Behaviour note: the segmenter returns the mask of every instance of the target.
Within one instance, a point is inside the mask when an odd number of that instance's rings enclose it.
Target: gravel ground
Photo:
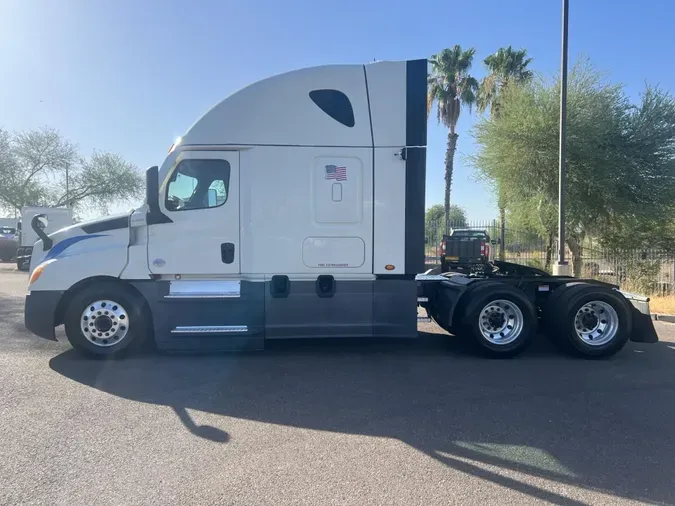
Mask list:
[[[521,504],[546,502],[562,504],[675,503],[675,326],[657,322],[660,344],[632,344],[611,360],[589,361],[562,357],[542,338],[523,356],[514,360],[488,360],[473,356],[460,339],[449,337],[431,325],[423,327],[423,338],[415,342],[280,343],[262,353],[204,356],[171,356],[149,354],[121,361],[100,362],[83,359],[72,351],[60,330],[58,343],[41,340],[24,330],[22,309],[26,275],[3,263],[0,274],[0,504],[89,505],[204,505],[352,504],[356,505]]]

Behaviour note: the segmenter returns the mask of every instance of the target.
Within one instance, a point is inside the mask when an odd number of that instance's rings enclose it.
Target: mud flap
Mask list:
[[[624,291],[618,290],[630,303],[632,314],[632,319],[633,325],[630,340],[634,342],[649,343],[655,343],[659,340],[655,329],[653,323],[649,308],[649,298]]]
[[[652,318],[650,314],[645,314],[638,310],[635,306],[631,304],[632,312],[632,319],[633,325],[630,340],[634,342],[649,343],[655,343],[659,341],[658,336],[654,327]]]
[[[48,340],[57,341],[54,328],[56,324],[55,320],[57,308],[64,291],[47,290],[45,291],[30,291],[25,298],[24,315],[24,321],[26,328],[36,335]]]

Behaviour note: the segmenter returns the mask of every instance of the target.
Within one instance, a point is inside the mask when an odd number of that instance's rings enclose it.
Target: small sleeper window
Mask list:
[[[353,108],[349,98],[342,92],[332,89],[312,90],[309,94],[312,101],[323,111],[335,120],[348,127],[353,127],[355,123]]]

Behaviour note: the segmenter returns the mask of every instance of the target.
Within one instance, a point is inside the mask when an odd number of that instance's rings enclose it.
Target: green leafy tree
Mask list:
[[[458,136],[456,128],[462,106],[467,106],[470,110],[476,100],[476,95],[478,91],[478,81],[470,75],[475,49],[471,48],[465,51],[457,44],[453,48],[444,49],[430,58],[432,70],[428,78],[427,115],[429,115],[435,102],[437,109],[437,120],[449,129],[445,161],[445,189],[444,208],[446,227],[450,219],[450,197],[456,148]]]
[[[602,74],[585,61],[574,66],[569,78],[568,103],[566,241],[571,253],[575,276],[581,273],[581,246],[585,237],[592,235],[606,242],[615,240],[613,232],[624,229],[631,224],[636,227],[645,222],[670,223],[675,209],[675,101],[670,94],[648,85],[638,104],[632,105],[622,86],[608,83]],[[537,79],[526,85],[509,87],[501,93],[499,115],[479,120],[474,131],[479,150],[473,160],[480,174],[503,191],[511,209],[531,215],[531,222],[541,229],[543,237],[556,234],[558,184],[559,81]]]
[[[141,198],[144,188],[143,177],[134,165],[127,162],[119,155],[105,152],[96,152],[88,159],[81,158],[75,145],[62,138],[56,129],[45,128],[10,135],[7,131],[0,129],[0,208],[12,212],[18,212],[24,205],[70,206],[78,210],[90,208],[105,212],[110,204]]]
[[[498,116],[500,107],[500,96],[509,85],[522,84],[531,80],[533,73],[527,68],[533,59],[527,57],[527,50],[523,49],[515,50],[510,46],[500,48],[493,54],[484,59],[484,64],[488,71],[487,76],[481,81],[477,98],[477,108],[481,113],[489,109],[491,116]],[[506,204],[504,192],[497,188],[498,204],[500,219],[500,226],[504,229],[506,225]],[[500,259],[504,261],[504,245],[500,249]]]
[[[519,205],[511,206],[505,217],[505,250],[514,242],[524,242],[531,250],[544,252],[544,260],[542,264],[537,266],[550,272],[554,253],[557,225],[557,215],[554,208],[548,205],[545,201],[534,199],[520,202]]]

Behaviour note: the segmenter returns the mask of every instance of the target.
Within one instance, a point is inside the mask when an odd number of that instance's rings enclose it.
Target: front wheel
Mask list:
[[[75,294],[68,307],[65,318],[65,329],[68,340],[74,348],[86,355],[99,358],[120,356],[134,349],[138,349],[149,338],[150,328],[147,308],[144,300],[129,289],[118,283],[107,282],[89,286]]]
[[[536,334],[537,320],[536,311],[533,304],[519,290],[508,287],[501,287],[497,290],[489,288],[474,293],[475,299],[466,308],[463,319],[465,331],[469,332],[482,352],[493,357],[512,357],[524,351],[531,343]]]

